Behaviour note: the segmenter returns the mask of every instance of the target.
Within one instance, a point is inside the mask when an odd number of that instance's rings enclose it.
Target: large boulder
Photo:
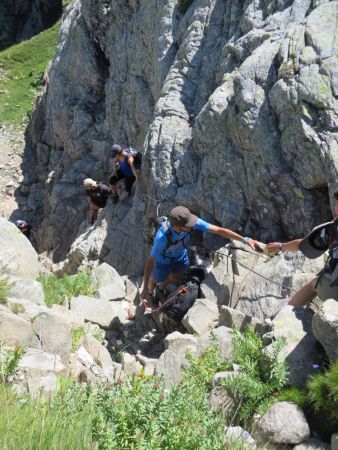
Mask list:
[[[310,375],[314,373],[314,365],[321,364],[324,356],[312,331],[312,325],[313,311],[309,309],[286,306],[278,313],[273,322],[274,326],[273,331],[275,337],[283,339],[285,343],[279,357],[287,363],[288,371],[288,384],[293,385],[303,386]],[[268,356],[273,350],[273,344],[269,344],[264,350]]]
[[[220,326],[210,331],[204,333],[198,338],[198,342],[197,351],[198,355],[202,355],[206,349],[211,347],[216,344],[218,346],[221,358],[224,359],[231,359],[233,350],[233,342],[232,344],[233,337],[231,329],[224,326]]]
[[[29,301],[38,305],[45,305],[43,288],[41,284],[37,280],[18,278],[20,277],[9,276],[7,280],[11,297],[15,297],[21,299],[25,299]]]
[[[59,355],[63,363],[67,365],[72,345],[71,328],[60,316],[50,311],[39,314],[33,321],[33,328],[39,338],[41,349],[47,353]]]
[[[115,269],[107,263],[103,263],[96,268],[93,273],[93,280],[98,286],[98,298],[106,300],[120,300],[124,298],[126,294],[126,288],[125,284],[123,280]]]
[[[10,346],[27,347],[33,347],[39,344],[35,334],[30,321],[24,319],[12,313],[0,312],[0,341],[6,342],[5,343]]]
[[[324,348],[329,358],[332,362],[336,361],[338,358],[338,302],[333,299],[329,299],[324,302],[320,307],[318,311],[314,315],[312,323],[312,329],[315,336]]]
[[[36,279],[39,275],[40,265],[38,259],[38,255],[27,238],[21,233],[15,225],[0,217],[0,246],[1,250],[0,255],[0,272],[22,278]]]
[[[217,305],[208,299],[197,299],[192,307],[188,311],[182,320],[182,323],[188,332],[192,334],[196,334],[200,335],[209,330],[213,328],[214,322],[218,320],[219,316],[219,313]]]
[[[106,348],[102,345],[101,345],[99,341],[89,334],[87,334],[81,339],[80,343],[88,352],[92,357],[96,364],[98,364],[101,368],[106,369],[111,369],[113,366],[113,362],[111,356]]]
[[[19,362],[17,370],[13,378],[13,384],[16,391],[21,392],[28,392],[32,395],[41,395],[41,391],[50,396],[54,395],[57,390],[57,378],[61,375],[66,375],[66,366],[62,363],[59,355],[47,353],[43,351],[35,349],[29,349]]]
[[[84,296],[79,296],[77,297],[72,297],[70,303],[70,309],[76,314],[84,320],[97,324],[104,328],[108,328],[112,326],[117,326],[122,322],[126,322],[127,318],[127,310],[123,308],[121,302],[111,302],[107,300],[100,299]]]
[[[159,358],[156,369],[156,373],[163,376],[166,385],[171,386],[180,381],[182,375],[181,368],[187,364],[186,353],[195,354],[197,349],[197,339],[193,336],[185,334],[182,334],[176,331],[165,338],[165,345],[166,349]]]
[[[260,258],[258,262],[254,267],[255,273],[248,272],[236,308],[245,314],[259,319],[270,318],[275,314],[284,298],[290,296],[307,282],[315,278],[316,274],[323,268],[323,260],[320,258],[313,260],[308,259],[300,253],[294,253],[286,252],[269,259]]]
[[[42,313],[48,312],[48,308],[46,306],[38,305],[26,299],[14,298],[9,297],[7,301],[9,307],[12,312],[25,319],[31,321],[38,315]]]
[[[256,418],[253,430],[253,436],[259,443],[264,444],[268,442],[274,444],[299,444],[308,439],[310,435],[310,429],[303,412],[298,406],[291,402],[278,402],[271,406],[268,410],[262,417]]]

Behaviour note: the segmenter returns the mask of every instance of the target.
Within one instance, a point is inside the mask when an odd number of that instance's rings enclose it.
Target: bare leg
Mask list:
[[[93,206],[95,205],[90,205],[88,211],[88,220],[90,224],[94,224],[94,221],[95,223],[97,217],[98,209]]]
[[[117,186],[115,183],[114,185],[110,184],[111,191],[113,196],[117,196]]]
[[[153,293],[154,290],[157,284],[157,282],[151,277],[150,277],[148,285],[149,292],[150,294]]]
[[[316,295],[316,291],[315,286],[317,279],[314,279],[308,283],[299,290],[292,296],[290,301],[288,304],[293,306],[300,307],[306,306],[307,303],[313,299]]]

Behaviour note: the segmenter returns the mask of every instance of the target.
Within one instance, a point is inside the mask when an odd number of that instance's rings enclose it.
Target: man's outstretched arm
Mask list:
[[[214,234],[219,235],[228,239],[244,242],[252,248],[253,250],[260,249],[259,243],[254,240],[250,238],[244,237],[237,233],[229,229],[216,226],[217,225],[211,225],[209,229],[209,232]]]

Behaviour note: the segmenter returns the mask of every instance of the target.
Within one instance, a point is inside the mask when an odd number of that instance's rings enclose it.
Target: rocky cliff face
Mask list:
[[[0,48],[5,47],[12,44],[32,37],[55,23],[60,17],[62,13],[62,0],[3,0],[0,5]]]
[[[38,100],[30,127],[31,147],[28,151],[29,163],[24,182],[31,186],[32,193],[24,206],[27,211],[41,216],[40,249],[54,250],[55,259],[62,259],[79,231],[86,207],[82,184],[83,178],[108,179],[111,169],[110,150],[112,142],[125,142],[144,152],[143,180],[136,190],[134,201],[107,208],[101,221],[81,239],[79,245],[87,256],[92,250],[90,242],[101,232],[100,243],[95,242],[95,254],[126,273],[141,269],[145,252],[144,232],[161,201],[160,213],[166,213],[173,204],[183,203],[205,219],[256,237],[261,240],[301,236],[313,226],[330,218],[329,192],[338,185],[337,24],[338,1],[314,0],[281,0],[267,1],[245,0],[194,0],[184,14],[179,0],[78,0],[66,10],[63,21],[57,52],[49,67],[47,91]]]

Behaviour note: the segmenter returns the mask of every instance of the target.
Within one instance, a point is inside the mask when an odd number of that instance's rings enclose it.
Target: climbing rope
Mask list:
[[[291,292],[295,293],[296,291],[292,289],[288,286],[281,284],[275,281],[270,278],[263,275],[252,269],[248,267],[244,264],[233,257],[233,255],[228,254],[228,255],[219,251],[214,251],[213,254],[218,254],[224,256],[229,259],[230,259],[244,268],[267,281],[268,281],[282,288],[287,289]],[[259,256],[252,252],[239,248],[234,247],[235,248],[246,252],[254,254],[255,256]],[[234,248],[231,245],[230,248]]]

